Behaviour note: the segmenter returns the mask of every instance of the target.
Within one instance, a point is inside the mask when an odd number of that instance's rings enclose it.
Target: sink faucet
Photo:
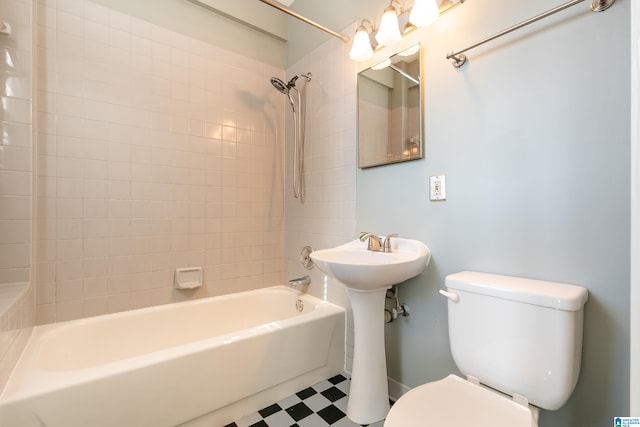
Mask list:
[[[391,234],[387,235],[383,240],[377,235],[373,233],[369,232],[362,232],[359,239],[363,242],[368,239],[367,250],[373,251],[384,252],[392,252],[391,243],[390,239],[394,237],[398,237],[398,234]]]
[[[359,240],[364,242],[366,240],[368,241],[367,246],[367,250],[374,251],[381,251],[381,242],[379,236],[373,233],[369,232],[362,232],[360,236]]]
[[[397,234],[393,233],[395,234],[390,234],[385,237],[383,242],[383,246],[381,250],[381,251],[386,252],[392,252],[390,241],[391,238],[398,237],[398,234]]]

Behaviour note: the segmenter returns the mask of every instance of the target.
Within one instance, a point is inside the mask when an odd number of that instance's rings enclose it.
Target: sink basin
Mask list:
[[[374,290],[389,287],[421,274],[430,260],[430,252],[427,246],[420,241],[402,238],[391,238],[392,252],[388,253],[367,250],[367,243],[355,240],[334,248],[313,251],[310,255],[316,266],[326,274],[336,279],[349,288],[361,290]]]
[[[368,425],[384,419],[389,409],[389,401],[384,336],[384,313],[386,289],[422,273],[430,260],[430,251],[426,245],[416,240],[401,238],[391,238],[391,253],[367,251],[367,243],[356,240],[334,248],[314,251],[309,255],[316,266],[327,275],[336,279],[345,285],[353,310],[354,348],[349,399],[347,407],[347,415],[355,424]]]

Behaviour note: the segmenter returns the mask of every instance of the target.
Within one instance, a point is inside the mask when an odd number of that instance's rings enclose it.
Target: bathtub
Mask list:
[[[0,425],[25,427],[124,426],[221,426],[274,402],[318,381],[341,372],[344,368],[345,312],[343,308],[286,287],[279,286],[257,290],[36,327],[25,348],[0,397]]]

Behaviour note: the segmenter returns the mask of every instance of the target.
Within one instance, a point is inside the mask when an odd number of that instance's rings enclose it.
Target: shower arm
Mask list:
[[[280,4],[275,1],[269,0],[259,0],[262,2],[283,12],[308,24],[329,34],[333,36],[342,40],[343,42],[348,43],[350,40],[350,38],[346,36],[340,34],[297,13]]]
[[[301,73],[296,75],[292,78],[290,80],[287,84],[288,89],[296,89],[297,91],[296,84],[298,78],[303,77],[305,78],[307,82],[311,81],[312,77],[312,75],[310,71],[309,73],[303,74],[305,73]]]

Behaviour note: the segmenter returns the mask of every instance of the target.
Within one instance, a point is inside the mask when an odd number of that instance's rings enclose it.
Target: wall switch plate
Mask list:
[[[434,175],[429,177],[430,189],[430,201],[442,201],[446,200],[446,196],[445,175]]]

